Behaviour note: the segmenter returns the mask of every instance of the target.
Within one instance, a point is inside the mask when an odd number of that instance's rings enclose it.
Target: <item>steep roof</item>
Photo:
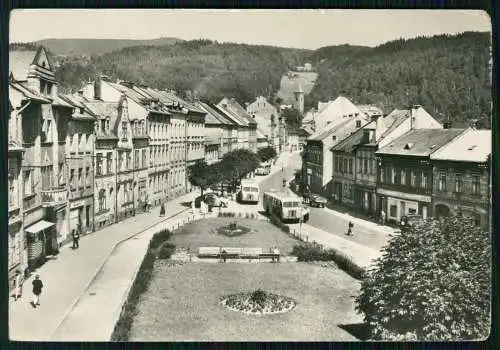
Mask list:
[[[472,162],[486,162],[492,150],[492,135],[491,130],[482,130],[468,129],[461,135],[441,148],[430,156],[431,159],[442,160]]]
[[[333,125],[325,130],[314,134],[308,138],[308,140],[315,141],[321,141],[328,137],[332,134],[353,121],[352,119],[347,119],[339,124]]]
[[[37,54],[37,50],[10,50],[9,53],[9,74],[13,75],[14,79],[19,81],[27,80],[28,71],[34,60]]]
[[[228,125],[232,125],[233,123],[226,118],[222,113],[216,110],[216,107],[213,107],[206,103],[201,101],[196,101],[195,103],[196,107],[205,112],[206,113],[205,120],[205,124],[213,124]]]
[[[439,149],[464,132],[464,129],[418,129],[414,130],[411,130],[387,145],[376,152],[376,154],[407,156],[428,156]]]
[[[332,151],[337,151],[342,152],[349,153],[353,152],[356,147],[364,142],[365,140],[364,136],[365,130],[374,130],[376,126],[376,122],[372,121],[357,130],[346,138],[342,140],[330,149]]]
[[[248,125],[253,124],[257,124],[255,121],[241,105],[233,98],[224,98],[219,102],[218,107],[220,108],[222,107],[225,111],[229,112],[233,115],[237,116],[243,122]]]
[[[110,82],[105,83],[114,88],[119,92],[126,95],[130,99],[139,104],[149,112],[154,113],[158,113],[167,115],[171,115],[167,107],[160,104],[150,104],[155,98],[143,90],[138,91],[122,84]]]
[[[9,87],[14,89],[22,93],[26,98],[35,100],[39,102],[46,103],[51,103],[51,100],[41,96],[42,95],[37,94],[26,87],[22,84],[18,82],[9,82]]]
[[[76,107],[74,112],[73,113],[72,118],[78,120],[80,120],[95,121],[96,119],[95,115],[80,101],[75,97],[70,95],[64,94],[59,94],[60,98],[65,101],[73,107]]]
[[[385,130],[381,135],[377,135],[377,142],[383,139],[393,131],[406,120],[411,117],[411,110],[400,110],[396,109],[388,115],[379,119],[379,121],[383,123],[383,127]]]

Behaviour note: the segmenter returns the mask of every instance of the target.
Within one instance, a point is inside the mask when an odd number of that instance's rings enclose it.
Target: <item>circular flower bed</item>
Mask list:
[[[226,226],[220,227],[217,230],[218,233],[229,237],[233,237],[238,236],[252,232],[250,231],[252,230],[244,226],[240,225],[236,222],[233,222]]]
[[[291,298],[271,293],[265,292],[261,290],[257,290],[253,292],[243,292],[226,296],[225,296],[220,300],[220,304],[229,309],[251,315],[264,315],[285,313],[290,311],[296,307],[296,302]]]

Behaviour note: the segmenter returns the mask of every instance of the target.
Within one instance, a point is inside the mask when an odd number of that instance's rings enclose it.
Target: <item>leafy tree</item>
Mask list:
[[[234,185],[259,166],[260,162],[259,158],[256,154],[249,150],[243,149],[238,149],[225,154],[221,162],[226,174],[227,174],[227,179],[231,181]]]
[[[303,116],[301,114],[297,109],[293,108],[289,109],[285,109],[283,112],[283,116],[285,119],[286,125],[290,128],[295,129],[300,128],[302,124],[302,120]]]
[[[451,217],[441,222],[436,220],[423,221],[410,228],[400,235],[392,238],[385,248],[385,254],[381,257],[367,279],[363,280],[360,294],[356,299],[356,310],[364,314],[365,322],[370,326],[372,338],[391,340],[469,340],[487,337],[490,328],[491,258],[490,235],[474,225],[472,220],[459,217]]]
[[[274,147],[268,146],[267,147],[259,149],[257,153],[257,155],[262,162],[265,162],[276,157],[277,157],[277,153]]]
[[[199,187],[201,191],[201,195],[203,195],[204,190],[214,183],[215,183],[216,179],[216,175],[214,173],[213,169],[203,160],[199,160],[193,165],[188,168],[188,179],[191,185]]]

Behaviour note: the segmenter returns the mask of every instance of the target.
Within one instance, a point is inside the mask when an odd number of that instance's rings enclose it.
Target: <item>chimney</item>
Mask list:
[[[382,115],[378,114],[372,114],[370,117],[370,121],[373,122],[377,122],[378,118],[382,117]]]
[[[444,122],[443,123],[443,129],[450,129],[452,126],[451,120],[450,122],[449,120]]]
[[[416,116],[416,112],[420,107],[421,109],[421,105],[415,104],[411,107],[410,120],[410,129],[413,130],[415,125]]]
[[[78,96],[83,97],[83,89],[79,89],[81,90],[78,90]]]
[[[94,99],[98,100],[102,100],[102,82],[101,77],[102,76],[96,75],[94,83]]]

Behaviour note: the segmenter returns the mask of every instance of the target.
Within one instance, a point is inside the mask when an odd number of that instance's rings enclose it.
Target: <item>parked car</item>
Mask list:
[[[324,207],[325,207],[327,203],[327,199],[316,194],[310,194],[308,198],[310,206],[323,208]]]
[[[415,225],[418,221],[423,220],[423,217],[421,215],[411,214],[410,215],[406,215],[401,217],[400,224],[400,228],[409,227],[415,226]]]

